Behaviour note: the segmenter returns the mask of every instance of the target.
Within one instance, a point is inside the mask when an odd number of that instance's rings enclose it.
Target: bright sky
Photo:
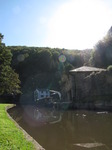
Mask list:
[[[0,0],[0,31],[4,36],[4,41],[6,45],[20,45],[44,47],[60,48],[75,49],[80,49],[93,48],[96,42],[103,38],[109,29],[112,25],[112,0]]]

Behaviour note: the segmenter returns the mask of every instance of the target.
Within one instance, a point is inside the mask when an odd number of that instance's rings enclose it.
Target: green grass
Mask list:
[[[5,104],[0,104],[0,150],[33,150],[35,149],[33,144],[27,140],[24,136],[23,132],[19,129],[18,129],[13,121],[11,121],[7,115],[6,110],[5,112],[5,108],[9,105]]]

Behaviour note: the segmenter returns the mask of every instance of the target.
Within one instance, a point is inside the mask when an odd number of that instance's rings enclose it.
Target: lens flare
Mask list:
[[[60,55],[59,58],[60,63],[61,62],[65,62],[66,60],[66,59],[65,55]]]

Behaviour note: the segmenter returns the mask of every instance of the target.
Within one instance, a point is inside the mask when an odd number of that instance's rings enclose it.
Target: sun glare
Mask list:
[[[48,25],[48,35],[45,42],[46,46],[53,47],[65,48],[72,49],[81,49],[92,48],[98,40],[102,39],[102,38],[106,33],[110,27],[111,25],[111,21],[112,13],[103,1],[97,0],[72,0],[70,1],[65,3],[61,6],[60,6],[56,12],[52,17]]]

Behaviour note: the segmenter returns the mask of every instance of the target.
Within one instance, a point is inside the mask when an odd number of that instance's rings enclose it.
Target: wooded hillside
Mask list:
[[[79,50],[71,50],[55,48],[54,49],[46,47],[37,47],[17,46],[12,46],[4,47],[8,49],[8,53],[11,52],[10,55],[11,66],[19,76],[19,78],[21,82],[21,90],[23,94],[25,93],[29,93],[33,91],[37,88],[45,88],[59,90],[61,89],[62,79],[63,75],[68,75],[69,70],[73,69],[74,68],[80,67],[84,65],[106,68],[111,65],[112,65],[112,29],[111,27],[106,36],[95,45],[94,49],[89,49],[81,51]],[[2,46],[0,50],[2,52],[3,48]],[[16,78],[18,78],[17,74],[15,74]],[[18,84],[19,84],[19,80],[17,79]],[[9,60],[6,57],[5,60]],[[15,80],[13,79],[11,83]],[[0,58],[1,60],[1,56],[0,54]]]

